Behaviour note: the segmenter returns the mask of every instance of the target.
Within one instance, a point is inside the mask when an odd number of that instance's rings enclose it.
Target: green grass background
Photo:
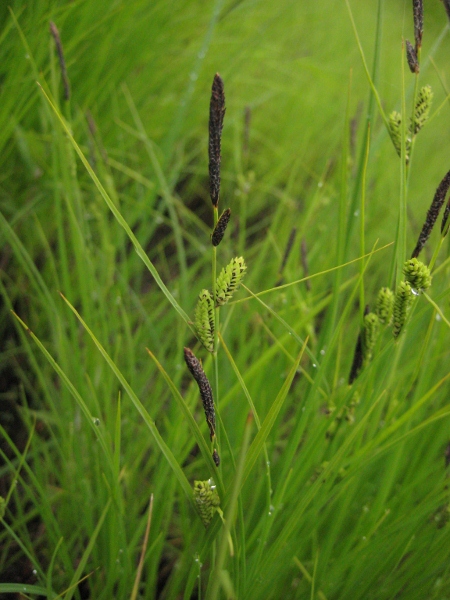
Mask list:
[[[393,284],[397,256],[410,255],[438,183],[449,169],[449,26],[442,2],[426,2],[420,85],[430,84],[435,94],[431,120],[418,135],[406,180],[370,90],[345,0],[266,1],[18,1],[0,5],[0,100],[1,434],[0,494],[4,497],[0,535],[0,594],[53,599],[191,598],[450,599],[449,491],[444,455],[450,436],[448,323],[424,297],[418,299],[406,330],[395,344],[389,329],[381,334],[373,361],[350,388],[347,381],[364,302],[373,304],[379,287]],[[221,334],[264,427],[246,425],[249,401],[223,346],[218,354],[221,470],[215,471],[208,453],[207,430],[197,391],[183,362],[183,346],[193,347],[212,381],[212,364],[173,305],[192,316],[198,292],[210,285],[212,212],[208,192],[207,128],[210,87],[216,71],[224,78],[227,108],[223,132],[221,208],[231,207],[233,217],[217,255],[219,269],[234,256],[244,255],[248,268],[245,284],[255,293],[275,287],[292,226],[298,233],[284,272],[285,284],[304,277],[299,243],[306,242],[311,289],[300,283],[251,299],[231,304],[221,311]],[[402,37],[413,39],[411,2],[349,2],[365,57],[386,113],[400,109],[403,93],[409,116],[415,81],[402,60]],[[235,553],[221,552],[228,540],[218,516],[206,531],[193,506],[190,485],[215,476]],[[444,316],[449,316],[449,254],[446,240],[437,259],[430,295]],[[72,92],[70,102],[63,101],[59,64],[48,26],[53,20],[60,30]],[[55,105],[105,191],[103,198],[37,82]],[[154,494],[151,524],[137,594],[132,596],[145,532],[150,494]],[[321,273],[396,241],[392,246],[336,271]],[[372,118],[367,170],[363,171],[367,116]],[[353,406],[354,422],[334,421],[341,408]],[[428,262],[440,237],[434,232],[422,255]],[[89,328],[91,336],[58,293],[62,292]],[[325,433],[333,422],[338,427],[331,440]],[[166,292],[155,282],[156,272],[167,287]],[[296,364],[306,337],[308,350]],[[145,351],[151,350],[167,377]],[[27,333],[11,310],[30,328]],[[252,117],[246,132],[246,109]],[[359,183],[365,173],[364,197]]]

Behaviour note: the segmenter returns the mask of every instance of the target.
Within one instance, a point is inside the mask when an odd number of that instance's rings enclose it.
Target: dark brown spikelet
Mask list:
[[[423,27],[423,0],[413,0],[413,8],[414,26],[415,46],[415,50],[417,56],[418,52],[422,45]]]
[[[420,68],[416,52],[409,40],[406,40],[406,55],[409,68],[412,73],[415,74],[419,73]]]
[[[56,26],[53,22],[50,22],[50,32],[55,42],[55,44],[58,55],[62,78],[63,85],[64,89],[64,98],[67,102],[70,98],[70,85],[67,73],[66,65],[63,50],[62,44],[59,32]]]
[[[231,209],[227,208],[229,209],[224,210],[219,219],[213,231],[211,240],[213,246],[217,247],[223,239],[224,234],[229,222],[231,214]]]
[[[184,348],[184,355],[186,364],[193,377],[198,385],[207,423],[210,431],[210,439],[212,440],[215,434],[215,429],[216,425],[215,420],[215,411],[211,386],[208,380],[200,362],[189,348]]]
[[[358,336],[356,345],[352,364],[349,376],[348,383],[350,386],[358,376],[362,368],[364,355],[363,354],[363,348],[362,337],[361,332]]]
[[[438,187],[430,207],[427,213],[426,219],[421,231],[415,248],[410,258],[417,258],[419,255],[430,235],[433,227],[438,217],[440,211],[444,203],[446,195],[450,186],[450,170],[443,178]]]
[[[445,236],[446,234],[447,236],[449,226],[448,221],[450,214],[450,198],[449,198],[446,205],[443,216],[441,227],[441,235]]]
[[[445,9],[448,17],[450,20],[450,0],[442,0]]]
[[[216,449],[215,448],[212,454],[212,457],[214,462],[217,468],[220,464],[220,458],[218,453]]]
[[[213,81],[210,105],[209,126],[209,167],[210,195],[212,203],[214,207],[218,206],[220,190],[220,173],[221,151],[221,138],[225,108],[225,101],[223,81],[218,73],[216,74]]]

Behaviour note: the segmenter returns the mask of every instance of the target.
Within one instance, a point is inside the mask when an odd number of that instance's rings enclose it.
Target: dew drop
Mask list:
[[[413,295],[418,296],[420,295],[419,291],[414,288],[411,288],[411,291]]]
[[[357,210],[354,212],[354,216],[357,217],[359,216],[360,212],[361,211]]]
[[[326,349],[321,349],[320,352],[321,355],[324,356],[326,351],[324,350]]]
[[[37,570],[35,569],[32,570],[33,575],[37,576],[35,575],[37,575]]]
[[[441,315],[440,314],[436,314],[436,318],[435,316],[436,321],[441,321],[442,319]]]
[[[317,368],[317,366],[314,362],[312,365],[313,368]]]
[[[318,188],[322,188],[323,187],[323,183],[324,182],[320,181],[318,183]]]
[[[92,420],[94,425],[97,426],[101,425],[100,424],[100,422],[99,418],[95,417]]]

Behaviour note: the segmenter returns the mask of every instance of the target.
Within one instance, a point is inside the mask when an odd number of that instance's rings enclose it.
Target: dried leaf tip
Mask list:
[[[218,246],[222,240],[229,222],[231,215],[231,209],[227,208],[229,209],[224,210],[219,219],[213,231],[211,240],[214,247]]]
[[[50,21],[49,26],[51,35],[53,37],[58,55],[62,78],[64,90],[64,98],[67,102],[70,98],[70,85],[67,73],[66,65],[64,55],[63,48],[60,36],[58,29],[54,23]]]
[[[448,171],[440,183],[436,191],[432,202],[427,214],[426,219],[421,231],[415,248],[412,254],[411,258],[417,258],[429,237],[445,200],[446,195],[450,187],[450,171]]]
[[[223,81],[218,73],[213,80],[210,104],[209,125],[209,169],[210,195],[212,203],[214,207],[218,206],[220,190],[220,174],[221,152],[221,138],[225,108],[225,98]]]
[[[211,386],[208,380],[200,362],[189,348],[184,347],[184,353],[185,361],[187,366],[199,388],[206,419],[210,432],[210,439],[212,440],[215,434],[216,423],[215,420],[215,413],[213,397]]]

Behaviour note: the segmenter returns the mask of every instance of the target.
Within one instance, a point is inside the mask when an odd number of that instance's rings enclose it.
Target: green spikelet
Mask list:
[[[432,87],[428,85],[421,88],[419,92],[415,108],[414,115],[414,127],[411,122],[410,130],[413,135],[417,134],[424,125],[428,119],[433,97]]]
[[[401,125],[402,121],[401,116],[397,111],[393,111],[389,116],[389,127],[391,138],[398,155],[401,156]],[[406,149],[407,153],[408,153],[408,148]]]
[[[204,346],[209,352],[213,352],[214,348],[214,330],[215,326],[214,307],[214,302],[211,293],[207,290],[204,289],[200,294],[195,310],[194,317],[195,328],[200,339]]]
[[[364,316],[362,335],[363,357],[363,364],[365,365],[371,361],[373,349],[376,343],[379,334],[380,324],[377,314],[370,312]]]
[[[246,270],[246,266],[243,257],[236,257],[229,263],[227,267],[223,268],[216,281],[216,302],[217,306],[225,305],[239,286],[244,276]]]
[[[391,320],[393,312],[394,302],[394,294],[392,290],[386,287],[380,289],[377,297],[375,310],[379,320],[383,324],[389,324]]]
[[[393,334],[396,339],[401,331],[406,320],[407,313],[412,303],[413,297],[411,286],[407,281],[403,281],[398,285],[395,297],[393,316]]]
[[[426,290],[430,287],[432,278],[429,268],[423,263],[416,258],[412,258],[404,263],[403,272],[407,281],[408,281],[412,288],[418,291]]]
[[[207,528],[220,504],[220,499],[213,479],[211,477],[209,480],[203,481],[194,481],[194,500],[198,509],[200,516],[205,527]]]

